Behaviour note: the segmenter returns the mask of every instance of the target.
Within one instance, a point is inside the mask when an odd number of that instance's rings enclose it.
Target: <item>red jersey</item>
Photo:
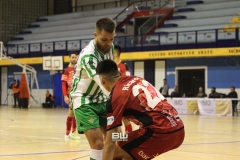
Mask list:
[[[118,81],[115,85],[111,93],[107,102],[107,130],[117,127],[122,125],[122,117],[123,117],[133,122],[141,127],[146,127],[156,132],[161,133],[169,133],[179,129],[183,127],[183,123],[179,117],[177,112],[175,108],[169,104],[166,100],[160,93],[157,89],[148,82],[142,78],[134,76],[128,76],[120,79]]]
[[[69,95],[72,85],[72,82],[74,74],[74,67],[70,67],[68,66],[63,72],[61,80],[63,81],[61,82],[65,82],[67,83],[63,86],[62,87],[62,91],[64,95],[64,96]]]
[[[128,64],[126,64],[121,61],[117,66],[120,73],[121,73],[122,77],[129,76],[130,76],[130,70],[128,66],[126,65]]]

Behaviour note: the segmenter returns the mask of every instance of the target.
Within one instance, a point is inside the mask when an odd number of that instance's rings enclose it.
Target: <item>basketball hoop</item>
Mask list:
[[[57,71],[59,67],[57,66],[49,66],[48,68],[50,72],[50,75],[54,75],[55,74],[59,72]]]

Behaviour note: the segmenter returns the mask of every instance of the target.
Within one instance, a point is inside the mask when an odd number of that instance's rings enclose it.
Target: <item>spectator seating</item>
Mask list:
[[[36,22],[31,23],[27,28],[22,30],[19,35],[14,36],[11,41],[8,42],[8,44],[18,44],[39,43],[46,42],[61,41],[81,39],[88,39],[92,38],[94,33],[95,25],[96,20],[102,17],[107,16],[113,18],[126,7],[120,7],[118,8],[108,9],[95,11],[83,12],[72,13],[60,15],[46,16],[38,18]],[[119,21],[124,19],[131,12],[127,10],[120,15]]]
[[[216,29],[220,29],[218,36],[219,39],[228,39],[234,38],[235,34],[227,33],[230,32],[235,32],[236,28],[240,27],[239,9],[240,5],[240,1],[236,0],[209,0],[195,1],[179,0],[181,1],[176,1],[176,5],[174,15],[161,26],[153,32],[160,35],[160,44],[172,44],[177,42],[176,36],[178,31],[178,43],[195,43],[196,35],[197,30],[198,39],[197,37],[198,42],[211,42],[215,41],[216,36]],[[158,35],[151,35],[148,40],[150,44],[155,44],[159,39]],[[203,31],[207,29],[209,31]]]

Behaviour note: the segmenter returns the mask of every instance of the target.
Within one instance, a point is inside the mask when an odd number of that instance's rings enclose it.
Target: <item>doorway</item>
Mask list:
[[[192,69],[188,68],[182,69],[179,68],[177,71],[177,76],[176,78],[179,90],[180,95],[185,95],[185,97],[194,97],[198,94],[198,90],[200,86],[203,87],[204,91],[205,91],[207,85],[205,84],[207,83],[206,78],[206,69],[204,68],[198,68]]]

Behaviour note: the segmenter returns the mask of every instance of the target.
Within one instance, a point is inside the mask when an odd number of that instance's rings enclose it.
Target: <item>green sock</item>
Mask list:
[[[90,160],[96,160],[94,159],[90,157]]]

